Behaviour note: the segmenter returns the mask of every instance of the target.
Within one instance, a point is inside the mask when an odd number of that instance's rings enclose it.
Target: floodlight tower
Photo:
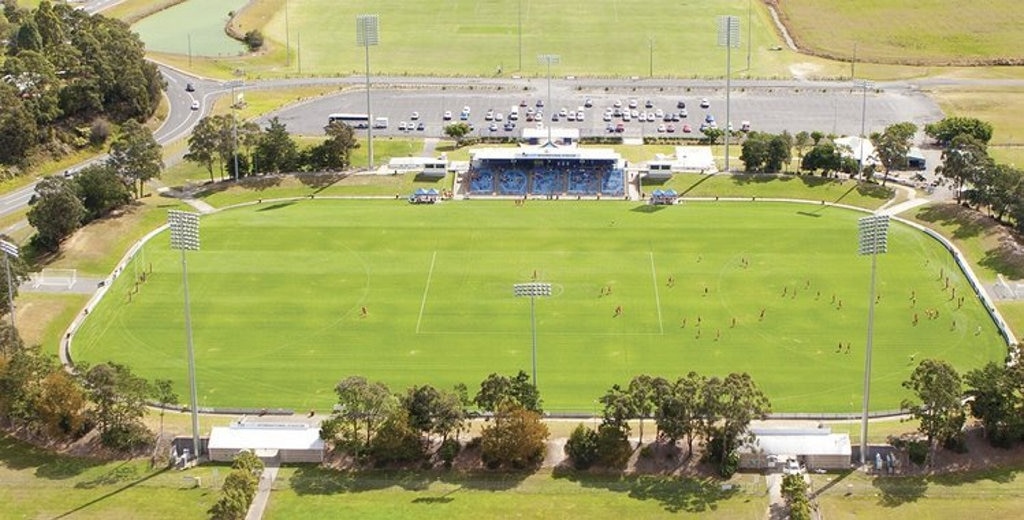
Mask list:
[[[13,290],[14,280],[12,279],[10,267],[10,257],[20,258],[20,252],[17,245],[6,240],[0,240],[0,250],[3,254],[5,262],[4,261],[7,284],[11,330],[13,335],[16,330],[15,317],[15,307],[13,297]]]
[[[170,229],[171,248],[181,251],[184,300],[184,311],[187,346],[188,367],[191,402],[190,406],[192,425],[193,447],[197,460],[201,450],[199,436],[198,413],[198,403],[193,340],[191,323],[187,268],[186,251],[198,251],[200,246],[199,227],[199,214],[171,209],[168,213],[168,225]]]
[[[560,56],[553,54],[538,55],[538,60],[542,63],[546,63],[547,69],[547,104],[550,110],[554,110],[551,99],[551,65],[560,63]],[[548,143],[552,142],[551,124],[548,125]]]
[[[531,319],[532,341],[532,378],[534,387],[537,388],[537,342],[535,312],[535,301],[536,297],[547,297],[551,295],[552,284],[548,283],[536,282],[514,284],[513,288],[515,297],[529,297],[531,302]]]
[[[366,91],[366,105],[368,121],[367,128],[368,152],[368,169],[372,171],[374,160],[373,151],[372,130],[374,122],[371,109],[370,68],[370,59],[369,50],[370,46],[375,46],[379,44],[379,15],[375,14],[361,14],[356,16],[356,33],[357,45],[364,47],[365,51]]]
[[[887,233],[889,222],[889,215],[876,214],[859,219],[858,223],[859,233],[859,243],[858,254],[872,256],[869,296],[867,334],[866,344],[861,432],[860,459],[861,465],[866,464],[871,365],[873,341],[873,326],[875,302],[875,287],[877,263],[877,255],[887,252]]]
[[[718,46],[724,46],[727,50],[726,77],[726,120],[724,137],[725,143],[725,170],[729,172],[729,151],[731,131],[730,127],[731,121],[730,117],[731,101],[731,52],[732,48],[738,48],[740,44],[739,31],[739,18],[735,16],[718,16]]]
[[[232,116],[233,159],[234,169],[234,179],[237,183],[239,177],[238,140],[236,111],[239,104],[235,94],[235,89],[243,86],[244,82],[240,80],[234,80],[228,83],[231,90],[231,103],[230,107]]]
[[[862,81],[856,85],[862,88],[862,115],[859,144],[858,163],[858,176],[864,175],[864,151],[866,135],[866,97],[868,89],[873,87],[872,83],[868,81]]]

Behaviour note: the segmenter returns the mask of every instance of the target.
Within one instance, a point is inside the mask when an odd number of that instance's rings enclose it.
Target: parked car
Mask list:
[[[193,92],[195,91],[195,87],[193,83],[192,82],[188,82],[187,84],[186,82],[185,90],[188,92]]]
[[[685,133],[691,133],[692,131],[692,129],[690,125],[688,124],[684,124],[682,127],[682,132]]]
[[[678,101],[676,105],[677,109],[683,109],[687,106],[686,105],[685,101],[681,100],[679,101]]]
[[[200,109],[201,106],[199,101],[198,100],[194,100],[191,104],[191,110],[195,111]]]
[[[424,131],[425,129],[425,123],[424,123],[421,121],[417,123],[416,128],[417,131]]]
[[[706,98],[702,98],[700,102],[700,107],[705,109],[710,107],[710,104],[708,99]]]
[[[443,114],[443,120],[448,121],[452,119],[452,112],[450,111],[445,111]]]

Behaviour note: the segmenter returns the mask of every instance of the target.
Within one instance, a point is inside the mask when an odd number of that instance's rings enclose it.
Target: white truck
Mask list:
[[[376,117],[374,120],[374,125],[373,125],[375,129],[387,129],[389,124],[389,117]]]

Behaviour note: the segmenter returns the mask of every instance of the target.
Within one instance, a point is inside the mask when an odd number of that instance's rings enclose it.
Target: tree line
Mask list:
[[[214,115],[201,119],[188,140],[188,151],[183,158],[205,168],[213,182],[215,166],[221,177],[242,177],[264,173],[308,171],[338,171],[348,168],[351,162],[351,151],[359,146],[351,127],[341,122],[332,122],[324,128],[327,139],[303,151],[288,132],[285,124],[274,117],[265,129],[252,122],[237,122],[232,115]]]
[[[25,432],[28,436],[58,443],[74,441],[93,431],[97,431],[102,444],[110,449],[133,453],[153,445],[157,438],[143,423],[149,401],[165,405],[176,404],[178,399],[169,380],[148,381],[134,374],[128,366],[110,362],[91,366],[79,364],[74,372],[67,371],[53,355],[43,353],[39,345],[25,346],[15,330],[5,323],[0,325],[0,425]],[[161,436],[163,415],[161,411]]]
[[[964,429],[968,413],[982,423],[985,437],[992,446],[1009,449],[1024,441],[1024,369],[1017,360],[1021,352],[1020,347],[1014,347],[1005,363],[990,362],[981,368],[972,370],[962,375],[945,360],[924,359],[902,385],[913,393],[914,398],[904,400],[901,406],[920,422],[919,431],[926,436],[927,446],[933,455],[939,446],[955,451],[966,451]]]
[[[463,448],[459,435],[467,431],[467,420],[482,415],[488,423],[466,446],[479,448],[481,461],[489,468],[528,468],[540,463],[544,455],[544,444],[550,433],[541,420],[543,414],[541,396],[523,370],[514,376],[488,375],[472,398],[464,384],[446,391],[427,385],[410,387],[405,393],[393,393],[385,384],[354,375],[341,381],[334,387],[338,398],[333,415],[322,423],[321,436],[333,449],[361,461],[379,465],[417,463],[435,458],[448,467]],[[707,459],[718,466],[723,475],[731,475],[738,467],[737,449],[749,436],[747,428],[751,420],[762,419],[770,412],[770,403],[748,374],[733,373],[723,378],[706,377],[692,372],[674,381],[646,375],[635,376],[626,387],[615,385],[598,399],[603,408],[601,425],[593,430],[581,424],[572,434],[564,450],[578,470],[595,465],[621,470],[632,454],[630,421],[639,420],[639,444],[643,444],[645,421],[654,420],[657,441],[673,446],[685,437],[688,457],[693,454],[694,439],[702,439],[707,449]]]
[[[110,133],[108,121],[119,125],[129,120],[144,121],[155,112],[164,84],[156,66],[144,60],[145,51],[141,40],[122,22],[76,9],[72,5],[42,0],[34,11],[18,7],[16,0],[4,0],[0,24],[0,32],[3,36],[5,57],[0,68],[0,168],[6,176],[26,171],[35,156],[40,152],[58,157],[67,152],[103,144]]]

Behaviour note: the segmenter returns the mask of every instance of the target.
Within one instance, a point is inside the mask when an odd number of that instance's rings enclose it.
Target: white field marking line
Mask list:
[[[432,257],[427,279],[423,293],[415,331],[418,335],[420,332],[420,327],[423,315],[434,268],[436,260],[436,251],[434,251]]]
[[[664,335],[664,330],[660,300],[660,295],[658,289],[658,282],[654,260],[653,256],[653,252],[649,252],[649,255],[651,267],[653,285],[659,324],[659,333]]]

